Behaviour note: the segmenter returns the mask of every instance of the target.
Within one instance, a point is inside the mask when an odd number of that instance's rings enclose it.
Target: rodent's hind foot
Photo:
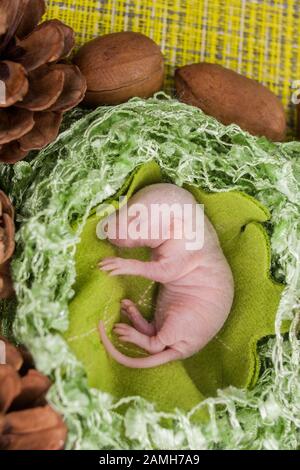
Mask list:
[[[138,331],[130,325],[123,323],[118,323],[113,328],[114,332],[118,335],[120,340],[133,344],[145,350],[151,354],[154,354],[162,351],[165,349],[165,345],[161,342],[157,336],[148,336]]]
[[[155,329],[154,325],[148,322],[142,315],[136,306],[131,300],[127,299],[123,299],[121,302],[121,311],[130,321],[136,330],[148,336],[153,336],[155,333]]]

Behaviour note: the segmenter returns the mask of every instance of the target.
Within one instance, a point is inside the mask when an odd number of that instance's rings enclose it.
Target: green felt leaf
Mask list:
[[[152,317],[155,306],[156,285],[140,277],[127,276],[111,277],[97,269],[98,261],[105,257],[117,255],[145,260],[149,258],[149,252],[145,249],[118,249],[106,241],[99,240],[96,235],[96,227],[99,219],[94,210],[85,225],[76,254],[76,265],[77,279],[74,287],[75,295],[69,306],[70,324],[66,338],[72,350],[85,366],[90,385],[119,397],[131,395],[138,395],[155,402],[162,410],[170,410],[177,407],[187,410],[196,405],[204,396],[216,394],[217,389],[232,385],[240,387],[250,387],[256,382],[259,371],[259,363],[256,346],[259,339],[274,333],[274,320],[283,287],[270,278],[270,251],[268,235],[261,224],[269,219],[269,213],[257,200],[239,192],[207,193],[195,187],[187,186],[199,203],[204,204],[206,213],[214,225],[219,236],[222,247],[232,269],[235,282],[235,298],[231,313],[223,329],[205,349],[189,359],[168,364],[152,369],[130,369],[120,365],[108,356],[99,339],[97,328],[99,320],[104,318],[109,333],[115,322],[120,321],[120,302],[122,298],[129,298],[136,302],[146,319]],[[140,167],[126,182],[114,199],[116,207],[119,195],[131,195],[143,186],[162,181],[158,164],[150,163]],[[121,344],[113,335],[114,344],[126,355],[141,355],[146,354],[130,345]]]
[[[232,385],[243,388],[250,387],[254,385],[258,377],[259,371],[259,359],[256,349],[258,340],[268,335],[274,334],[274,319],[284,286],[271,279],[270,272],[271,256],[268,236],[266,231],[261,224],[269,219],[269,212],[257,201],[248,195],[235,191],[209,194],[194,187],[187,186],[199,203],[204,204],[206,213],[217,231],[222,248],[231,267],[233,273],[235,285],[235,296],[232,310],[224,327],[215,338],[206,348],[192,358],[185,361],[185,365],[193,380],[205,395],[214,395],[217,389]]]

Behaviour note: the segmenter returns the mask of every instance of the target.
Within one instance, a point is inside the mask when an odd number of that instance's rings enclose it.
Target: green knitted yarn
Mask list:
[[[20,226],[17,236],[17,250],[13,265],[18,301],[14,330],[17,339],[23,341],[30,348],[40,369],[52,377],[54,384],[49,394],[50,401],[65,415],[69,429],[68,448],[163,448],[190,449],[211,448],[294,449],[299,447],[300,409],[300,374],[299,341],[296,334],[299,317],[300,285],[300,220],[299,216],[300,194],[300,143],[275,144],[251,136],[234,125],[226,127],[194,108],[182,104],[161,94],[147,101],[136,99],[116,107],[102,107],[90,113],[77,110],[69,115],[64,131],[55,142],[29,161],[11,167],[0,165],[0,184],[14,198]],[[208,406],[210,422],[202,424],[197,422],[195,409],[186,414],[176,410],[171,413],[160,413],[149,403],[139,397],[129,397],[117,403],[111,396],[89,388],[83,368],[70,351],[61,334],[68,328],[68,303],[72,297],[75,278],[74,255],[81,231],[92,208],[116,193],[128,175],[140,164],[153,160],[157,161],[165,176],[177,184],[195,184],[214,192],[238,189],[256,197],[271,211],[271,219],[268,228],[271,239],[273,276],[286,284],[276,318],[276,335],[259,346],[263,372],[254,390],[245,391],[232,388],[220,391],[218,397],[208,399],[198,406]],[[280,324],[285,319],[292,320],[290,332],[284,339],[280,334]]]

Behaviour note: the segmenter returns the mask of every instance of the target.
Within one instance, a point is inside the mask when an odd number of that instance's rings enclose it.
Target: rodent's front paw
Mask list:
[[[124,258],[114,257],[107,257],[109,258],[104,258],[98,265],[99,269],[103,271],[110,271],[109,275],[113,276],[118,275],[127,274],[127,270],[126,267],[128,260],[122,259]]]

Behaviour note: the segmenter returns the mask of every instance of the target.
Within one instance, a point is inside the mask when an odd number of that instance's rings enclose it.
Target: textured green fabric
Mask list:
[[[98,240],[95,229],[99,219],[93,210],[83,230],[76,254],[76,273],[75,296],[70,304],[70,324],[66,339],[78,358],[82,361],[86,369],[90,385],[111,393],[117,397],[139,395],[154,402],[163,410],[171,410],[175,407],[188,410],[194,406],[206,395],[216,394],[217,389],[232,385],[239,387],[249,387],[255,383],[260,369],[256,346],[259,339],[274,332],[274,320],[283,286],[270,279],[270,253],[268,236],[260,223],[269,219],[269,213],[257,200],[239,192],[215,193],[209,194],[194,187],[188,186],[198,201],[205,205],[205,210],[217,230],[223,249],[233,271],[235,282],[235,298],[233,308],[224,328],[205,349],[188,360],[175,362],[152,369],[130,369],[120,365],[108,356],[100,342],[97,329],[98,321],[103,318],[110,329],[120,318],[120,299],[129,298],[138,304],[145,317],[150,318],[154,311],[156,286],[151,282],[140,277],[125,276],[111,277],[97,268],[98,261],[107,256],[120,256],[147,259],[150,253],[145,249],[118,249],[106,241]],[[129,197],[140,188],[152,183],[162,181],[158,164],[152,163],[142,166],[125,184],[114,199],[115,203],[121,194]],[[145,354],[133,346],[121,344],[113,335],[114,343],[126,355]]]

